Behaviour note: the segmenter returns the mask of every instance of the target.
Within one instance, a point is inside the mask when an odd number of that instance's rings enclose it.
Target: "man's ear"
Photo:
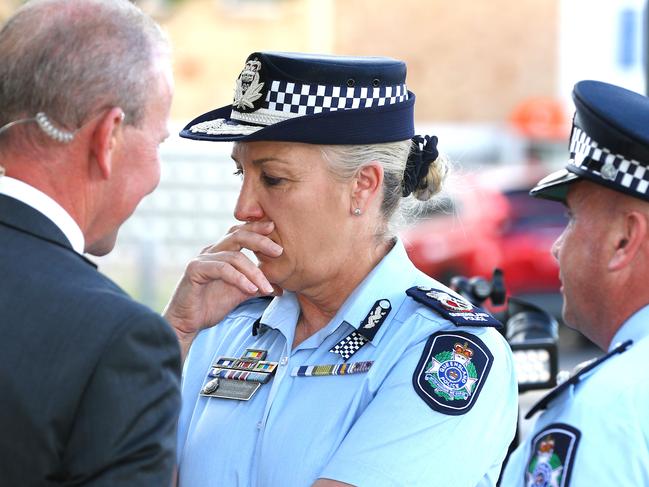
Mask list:
[[[124,113],[122,109],[118,107],[113,107],[102,115],[95,124],[91,137],[90,150],[93,161],[96,165],[102,177],[108,179],[110,176],[112,168],[112,154],[116,144],[118,132],[122,126],[124,118]]]
[[[614,252],[608,264],[608,269],[612,271],[616,271],[632,264],[634,258],[641,249],[643,245],[646,245],[648,228],[647,217],[640,211],[632,210],[624,213],[624,219],[619,229],[612,230],[617,233],[614,238]]]
[[[367,209],[372,200],[379,194],[383,184],[384,175],[382,166],[377,162],[371,162],[363,165],[359,168],[353,181],[351,198],[352,206],[351,211],[359,209],[363,212]]]

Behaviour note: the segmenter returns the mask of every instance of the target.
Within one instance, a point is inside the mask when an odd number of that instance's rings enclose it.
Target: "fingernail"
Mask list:
[[[264,287],[263,288],[265,293],[270,294],[274,292],[274,291],[273,287],[269,284],[268,285],[264,285]]]
[[[247,287],[250,293],[257,293],[259,289],[258,288],[258,287],[253,284],[248,284]]]

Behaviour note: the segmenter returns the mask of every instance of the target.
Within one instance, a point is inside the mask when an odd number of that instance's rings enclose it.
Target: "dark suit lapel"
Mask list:
[[[94,263],[83,256],[75,252],[65,235],[51,220],[41,213],[28,205],[14,198],[0,194],[0,225],[5,226],[47,242],[64,248],[77,255],[85,261],[95,267]]]

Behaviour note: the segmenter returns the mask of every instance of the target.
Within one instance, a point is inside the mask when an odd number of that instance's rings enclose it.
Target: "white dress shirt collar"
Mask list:
[[[69,241],[73,249],[79,254],[83,254],[85,246],[85,238],[80,228],[74,220],[63,207],[58,204],[55,200],[39,190],[20,180],[3,175],[0,179],[0,193],[18,200],[31,207],[41,213],[53,222],[63,233]]]

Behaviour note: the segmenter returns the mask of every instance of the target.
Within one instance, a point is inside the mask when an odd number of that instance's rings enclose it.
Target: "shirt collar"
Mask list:
[[[286,338],[288,344],[293,342],[295,328],[300,314],[300,307],[295,294],[289,291],[284,291],[282,295],[274,298],[264,311],[260,319],[261,325],[276,329],[282,333]]]
[[[621,343],[627,340],[632,340],[636,343],[643,338],[649,335],[649,329],[646,325],[649,320],[649,305],[647,305],[636,312],[619,328],[609,346],[609,351],[611,350]]]
[[[6,176],[0,177],[0,193],[20,201],[46,216],[50,220],[61,230],[68,240],[75,251],[80,254],[84,253],[85,241],[84,236],[80,228],[74,220],[63,207],[59,205],[56,201],[44,193],[30,185],[17,179]]]

